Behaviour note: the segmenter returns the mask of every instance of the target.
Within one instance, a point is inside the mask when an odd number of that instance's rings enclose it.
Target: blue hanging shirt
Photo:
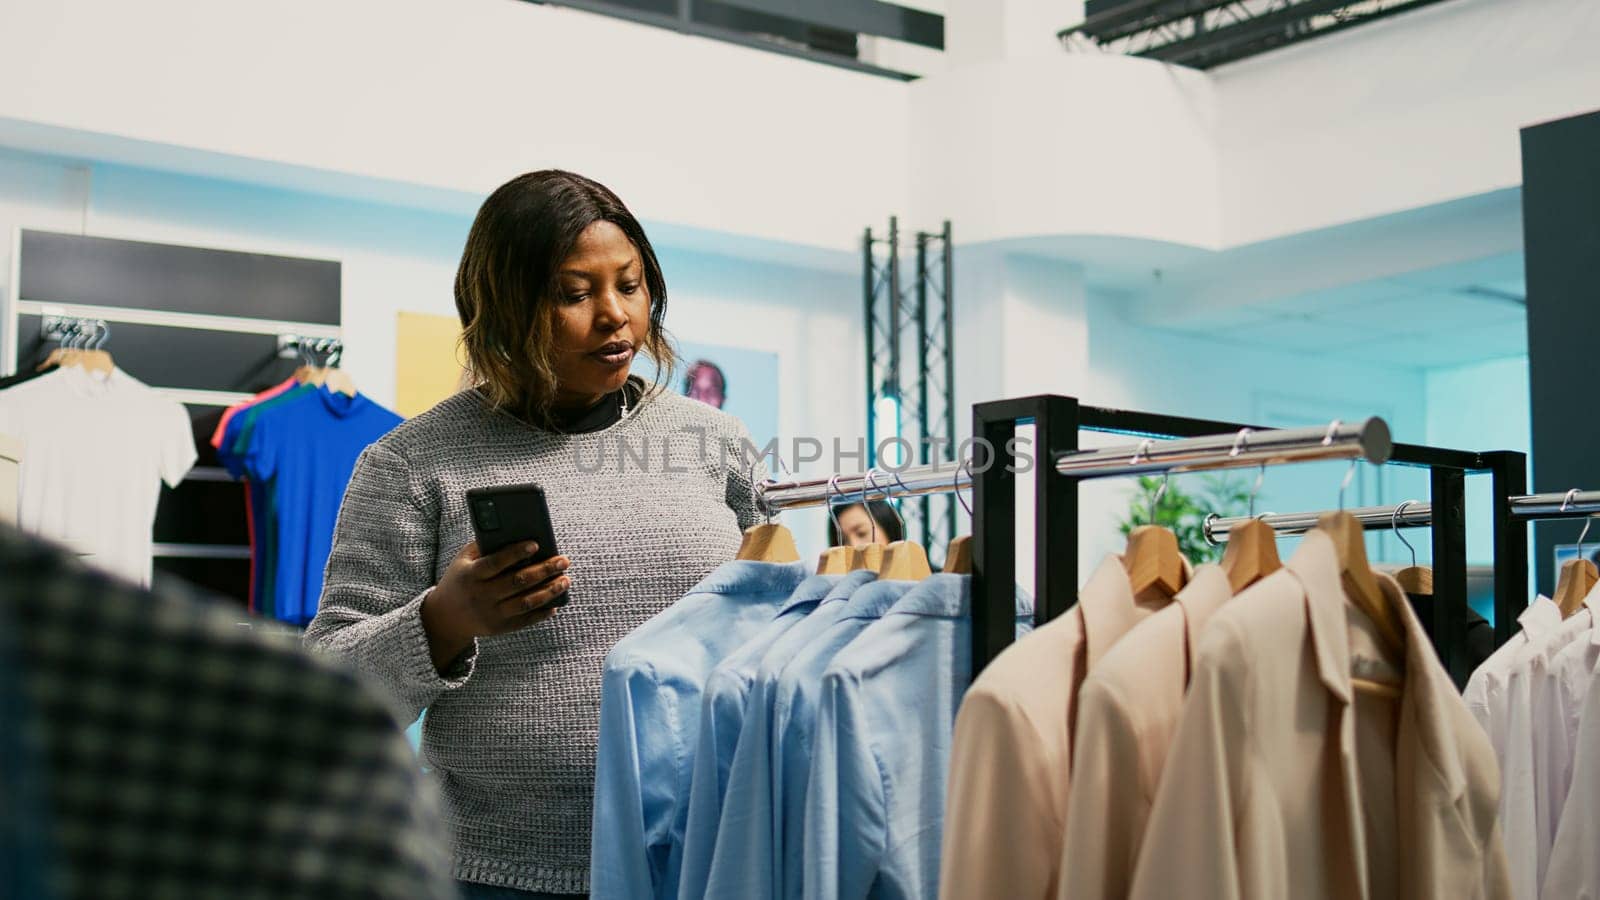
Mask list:
[[[678,872],[692,768],[692,752],[697,743],[702,686],[718,662],[771,622],[806,575],[803,562],[778,564],[735,560],[714,570],[684,597],[627,635],[607,653],[603,670],[592,836],[590,895],[595,900],[671,900],[677,896]]]
[[[844,614],[851,596],[878,577],[872,570],[849,572],[808,616],[781,635],[764,654],[754,676],[728,776],[709,874],[703,896],[720,900],[740,900],[777,897],[776,791],[772,781],[777,768],[773,740],[773,702],[784,667]]]
[[[935,574],[917,585],[833,658],[822,675],[804,812],[804,896],[807,900],[937,898],[946,783],[956,713],[971,679],[971,579],[969,575]],[[1019,592],[1015,606],[1017,635],[1032,631],[1032,601]]]
[[[283,403],[266,402],[241,415],[252,416],[241,459],[241,470],[254,481],[270,485],[269,530],[272,540],[271,597],[274,617],[302,627],[315,616],[322,591],[324,571],[344,494],[360,453],[400,423],[402,418],[360,394],[350,396],[321,387],[302,392],[290,391]]]
[[[707,678],[701,703],[699,736],[689,797],[678,895],[684,899],[705,895],[728,778],[755,677],[764,656],[783,635],[806,619],[828,595],[845,582],[851,582],[850,590],[876,576],[864,570],[844,575],[813,575],[802,581],[771,623],[727,657]]]
[[[769,821],[763,838],[760,823],[730,820],[727,805],[719,829],[709,896],[799,898],[802,884],[802,828],[805,796],[810,770],[812,734],[822,674],[830,660],[917,583],[903,580],[877,580],[857,588],[842,606],[818,608],[811,619],[829,612],[828,620],[788,660],[764,701],[769,703],[770,742],[767,749]],[[718,883],[723,857],[729,860],[736,880]],[[732,805],[735,787],[731,777],[727,804]],[[746,732],[755,720],[747,715]]]
[[[274,518],[271,484],[249,479],[246,483],[252,538],[252,562],[250,596],[254,612],[265,617],[276,616],[273,601],[274,570],[276,555],[272,525]],[[244,459],[254,432],[254,422],[262,412],[317,390],[315,385],[302,384],[253,405],[230,417],[218,449],[218,458],[223,467],[235,478],[245,478]]]

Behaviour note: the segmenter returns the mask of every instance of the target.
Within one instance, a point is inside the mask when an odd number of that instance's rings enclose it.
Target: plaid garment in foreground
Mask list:
[[[152,594],[85,570],[65,555],[0,525],[0,612],[15,630],[7,644],[28,711],[22,731],[41,763],[46,837],[54,852],[48,880],[56,898],[454,898],[448,849],[433,791],[391,714],[349,671],[301,651],[296,635],[240,626],[233,611],[180,590]]]

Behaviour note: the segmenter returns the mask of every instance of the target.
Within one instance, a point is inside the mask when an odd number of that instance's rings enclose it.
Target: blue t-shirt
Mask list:
[[[302,626],[315,615],[322,590],[322,579],[342,498],[360,453],[401,422],[401,418],[363,395],[347,396],[323,387],[301,393],[283,402],[263,407],[255,416],[241,460],[241,468],[252,480],[270,485],[272,521],[271,598],[275,618]]]
[[[273,606],[273,578],[275,550],[272,526],[274,519],[271,485],[265,482],[250,479],[247,483],[253,555],[250,597],[252,611],[269,618],[277,615]],[[235,478],[244,478],[244,455],[252,438],[256,419],[264,411],[297,399],[306,393],[318,390],[314,385],[302,384],[248,407],[230,418],[218,450],[219,462]]]

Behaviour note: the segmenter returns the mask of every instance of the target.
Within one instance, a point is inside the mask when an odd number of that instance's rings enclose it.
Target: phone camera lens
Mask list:
[[[480,500],[475,505],[476,518],[479,528],[485,531],[490,531],[498,529],[499,525],[498,517],[495,505],[492,500]]]

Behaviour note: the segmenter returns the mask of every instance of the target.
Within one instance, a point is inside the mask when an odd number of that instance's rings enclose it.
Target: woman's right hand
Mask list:
[[[527,561],[537,550],[537,543],[516,544],[485,557],[480,555],[476,542],[470,542],[456,555],[439,581],[422,603],[421,616],[435,667],[442,672],[471,645],[475,638],[511,632],[544,621],[554,615],[558,608],[547,604],[570,589],[570,580],[564,573],[570,561],[562,555],[530,566]]]

